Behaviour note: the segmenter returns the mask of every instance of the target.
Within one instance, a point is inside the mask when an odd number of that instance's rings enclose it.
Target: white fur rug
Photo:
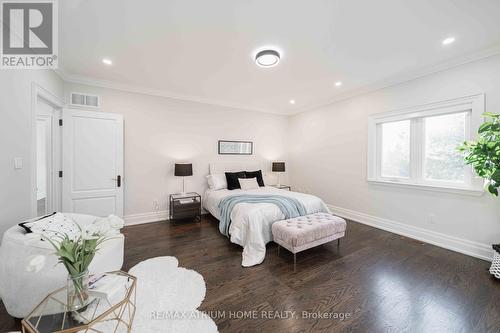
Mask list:
[[[205,297],[206,289],[203,277],[195,271],[178,267],[178,260],[174,257],[157,257],[141,262],[130,269],[129,273],[137,277],[137,289],[136,312],[133,324],[132,333],[174,332],[179,333],[217,333],[218,329],[213,320],[203,313],[197,310]],[[107,332],[108,327],[100,325],[95,328]]]

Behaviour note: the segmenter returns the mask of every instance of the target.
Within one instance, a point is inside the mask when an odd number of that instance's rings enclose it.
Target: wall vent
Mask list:
[[[100,97],[96,95],[91,95],[73,92],[71,94],[71,105],[74,106],[90,108],[99,108],[100,104]]]

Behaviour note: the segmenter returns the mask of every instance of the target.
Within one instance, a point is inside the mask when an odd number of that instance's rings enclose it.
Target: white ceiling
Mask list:
[[[60,0],[61,34],[60,60],[63,76],[69,80],[217,104],[286,114],[290,114],[345,97],[370,88],[403,80],[461,62],[500,52],[500,1],[496,0],[255,0],[170,0],[166,1],[108,0]],[[255,51],[264,46],[272,46],[283,52],[279,66],[267,70],[256,66],[253,59]],[[440,42],[448,36],[456,36],[456,42],[446,47]],[[101,61],[104,57],[113,59],[113,66],[105,66]],[[334,87],[335,81],[343,81],[342,87]],[[290,99],[297,101],[294,105],[289,104]]]

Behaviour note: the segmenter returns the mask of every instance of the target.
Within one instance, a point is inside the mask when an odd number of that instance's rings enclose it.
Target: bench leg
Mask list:
[[[296,271],[296,253],[294,253],[294,274]]]
[[[338,249],[340,246],[340,238],[338,238],[337,247]]]
[[[278,257],[280,254],[280,246],[278,243],[278,249],[277,247],[278,251],[277,250],[278,253]]]

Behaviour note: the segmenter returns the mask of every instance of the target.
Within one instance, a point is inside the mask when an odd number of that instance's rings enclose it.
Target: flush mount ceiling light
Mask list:
[[[337,81],[336,83],[335,81],[335,86],[338,87],[342,86],[343,83],[341,81]]]
[[[288,102],[291,104],[295,104],[295,99],[294,101],[293,99]]]
[[[443,45],[448,45],[453,43],[454,41],[455,43],[455,37],[447,37],[449,38],[445,38],[442,42]]]
[[[106,65],[112,65],[113,63],[110,59],[104,58],[103,57],[102,62]]]
[[[269,49],[267,50],[263,50],[257,53],[255,59],[256,64],[261,67],[265,67],[266,68],[275,66],[279,63],[280,59],[280,56],[279,52],[274,50]]]

